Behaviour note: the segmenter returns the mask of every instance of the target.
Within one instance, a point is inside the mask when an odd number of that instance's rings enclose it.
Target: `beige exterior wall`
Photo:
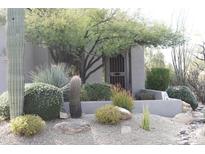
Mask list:
[[[145,74],[144,57],[144,48],[141,46],[136,46],[131,48],[131,76],[132,88],[132,92],[134,96],[140,89],[145,89]]]
[[[104,77],[103,68],[102,67],[99,69],[94,73],[90,75],[86,82],[87,83],[92,83],[90,84],[95,83],[100,83],[104,82]],[[92,70],[97,66],[101,65],[102,63],[102,59],[101,59],[97,62],[96,63],[96,64],[89,69],[88,72]]]

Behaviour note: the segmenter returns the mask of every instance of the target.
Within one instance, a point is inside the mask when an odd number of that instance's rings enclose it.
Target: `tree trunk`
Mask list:
[[[24,43],[24,9],[16,8],[18,9],[10,8],[8,9],[7,10],[7,43],[8,63],[8,96],[10,108],[10,118],[14,118],[17,116],[21,115],[23,112],[24,92],[24,80],[23,63]]]

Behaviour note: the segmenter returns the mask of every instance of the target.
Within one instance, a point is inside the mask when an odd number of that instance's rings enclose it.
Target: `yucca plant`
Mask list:
[[[143,106],[143,114],[142,118],[141,127],[142,128],[147,131],[151,130],[150,129],[150,115],[149,110],[147,106],[145,106],[147,107]]]
[[[24,79],[23,64],[24,44],[24,9],[16,8],[8,8],[7,11],[7,43],[8,63],[8,92],[9,98],[8,96],[10,108],[10,118],[14,118],[17,116],[21,115],[23,112],[24,92]]]
[[[39,82],[48,84],[53,85],[59,88],[61,88],[64,94],[64,100],[67,101],[68,101],[68,92],[70,88],[70,84],[69,83],[70,79],[69,77],[69,73],[68,69],[67,69],[65,64],[61,63],[60,64],[48,66],[41,66],[36,68],[36,70],[31,72],[30,75],[33,82]]]

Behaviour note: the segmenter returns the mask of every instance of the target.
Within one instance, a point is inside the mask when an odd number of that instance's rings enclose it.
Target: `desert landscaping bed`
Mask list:
[[[167,118],[156,115],[151,115],[151,131],[146,131],[140,128],[141,114],[134,115],[132,119],[124,121],[117,125],[103,125],[96,122],[94,114],[86,114],[80,119],[71,119],[71,118],[64,120],[58,120],[46,122],[46,128],[40,133],[32,137],[20,137],[11,133],[9,127],[9,123],[4,121],[0,123],[0,144],[77,144],[77,145],[81,144],[85,145],[92,144],[160,144],[177,144],[178,133],[180,132],[181,128],[183,128],[184,124],[173,121],[171,118]],[[90,129],[87,129],[82,132],[75,133],[63,132],[59,129],[54,127],[58,124],[63,122],[67,122],[71,124],[74,123],[85,123],[90,125]]]

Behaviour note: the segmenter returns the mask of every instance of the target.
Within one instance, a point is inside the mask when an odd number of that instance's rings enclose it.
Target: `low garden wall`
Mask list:
[[[134,106],[133,113],[142,113],[143,107],[144,106],[148,106],[149,110],[151,114],[154,114],[167,117],[173,117],[177,114],[182,112],[182,101],[177,99],[171,99],[167,100],[138,100],[134,101]],[[94,114],[96,110],[97,109],[107,104],[111,104],[111,101],[83,101],[81,102],[82,108],[82,112],[86,114]],[[69,110],[68,104],[67,102],[66,108],[68,108]]]

